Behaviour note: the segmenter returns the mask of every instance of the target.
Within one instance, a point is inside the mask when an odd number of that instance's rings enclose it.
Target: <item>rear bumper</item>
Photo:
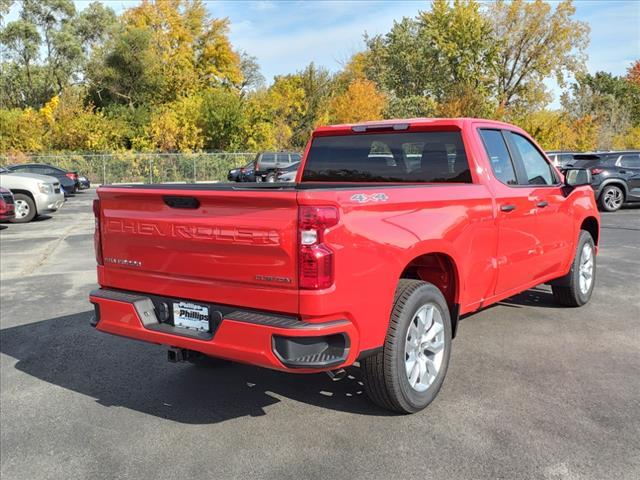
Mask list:
[[[143,341],[196,351],[206,355],[278,370],[308,373],[336,369],[353,363],[357,356],[357,331],[352,323],[343,319],[322,322],[302,321],[293,317],[221,306],[211,305],[211,332],[197,332],[174,327],[170,321],[159,322],[152,296],[109,289],[98,289],[90,293],[90,300],[95,308],[95,317],[92,324],[100,331]]]

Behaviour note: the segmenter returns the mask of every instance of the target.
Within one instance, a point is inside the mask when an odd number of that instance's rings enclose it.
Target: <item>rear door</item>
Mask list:
[[[506,132],[512,154],[516,163],[516,169],[519,173],[518,182],[522,189],[526,191],[535,211],[535,221],[529,228],[535,229],[535,234],[539,241],[539,257],[535,264],[534,279],[538,279],[560,271],[567,265],[567,259],[573,257],[571,250],[573,248],[574,222],[569,202],[563,192],[563,186],[559,177],[540,150],[525,136],[515,132]]]
[[[540,248],[540,240],[534,227],[536,210],[528,188],[523,188],[519,185],[515,165],[505,139],[506,132],[498,129],[481,128],[479,132],[496,181],[493,188],[497,204],[498,245],[497,250],[498,275],[495,292],[497,294],[516,289],[523,285],[530,284],[535,276]]]
[[[619,173],[626,180],[628,188],[628,198],[635,201],[640,200],[640,154],[638,153],[622,154],[616,163],[619,168]]]

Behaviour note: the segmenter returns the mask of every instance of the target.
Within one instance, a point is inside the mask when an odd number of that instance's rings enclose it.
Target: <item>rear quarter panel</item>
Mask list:
[[[458,286],[455,302],[463,305],[491,295],[494,286],[496,233],[491,195],[485,186],[480,184],[418,185],[414,186],[364,186],[351,189],[301,190],[297,198],[301,205],[335,205],[340,211],[340,224],[329,231],[324,238],[335,253],[335,285],[326,291],[300,291],[300,313],[303,318],[321,316],[349,318],[359,331],[361,340],[360,351],[382,345],[387,331],[396,286],[402,272],[412,260],[426,253],[443,253],[454,259]],[[362,201],[377,193],[383,193],[386,200]]]

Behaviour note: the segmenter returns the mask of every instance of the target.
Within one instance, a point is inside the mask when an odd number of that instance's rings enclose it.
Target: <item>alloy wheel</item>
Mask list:
[[[589,243],[585,243],[581,251],[579,263],[579,285],[580,291],[584,296],[590,290],[593,280],[594,262],[593,249]]]
[[[435,304],[430,303],[424,305],[418,309],[408,328],[405,344],[405,367],[407,378],[411,387],[418,392],[425,392],[434,381],[442,365],[445,345],[444,330],[444,323],[441,312]]]
[[[617,188],[611,188],[605,192],[604,198],[604,202],[607,208],[614,210],[620,208],[623,202],[623,194],[621,190]]]

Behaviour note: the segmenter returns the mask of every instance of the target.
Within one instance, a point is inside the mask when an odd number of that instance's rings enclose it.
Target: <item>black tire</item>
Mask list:
[[[595,245],[592,236],[587,232],[582,230],[579,237],[578,242],[571,269],[567,275],[561,279],[559,286],[552,284],[552,291],[555,302],[561,305],[571,307],[578,307],[587,303],[590,299],[595,286],[597,269],[595,251]],[[580,270],[581,256],[586,243],[591,247],[593,265],[591,282],[589,287],[584,293],[580,287]]]
[[[14,196],[15,205],[17,214],[19,204],[23,201],[26,205],[27,210],[28,208],[28,213],[24,216],[20,218],[15,218],[10,221],[13,223],[28,223],[36,217],[37,211],[34,200],[28,195],[19,193],[15,193]]]
[[[452,335],[451,322],[448,306],[440,290],[432,284],[417,280],[399,280],[396,291],[386,339],[382,351],[361,361],[365,390],[372,401],[383,408],[401,413],[414,413],[423,409],[433,401],[438,393],[445,378],[450,356]],[[419,392],[410,385],[405,365],[405,343],[408,329],[419,309],[426,304],[431,304],[437,308],[441,316],[444,329],[444,351],[439,370],[432,382],[425,391]]]
[[[619,210],[624,202],[625,198],[624,191],[620,186],[616,185],[607,185],[603,190],[599,198],[599,205],[602,210],[609,212],[613,212]]]

